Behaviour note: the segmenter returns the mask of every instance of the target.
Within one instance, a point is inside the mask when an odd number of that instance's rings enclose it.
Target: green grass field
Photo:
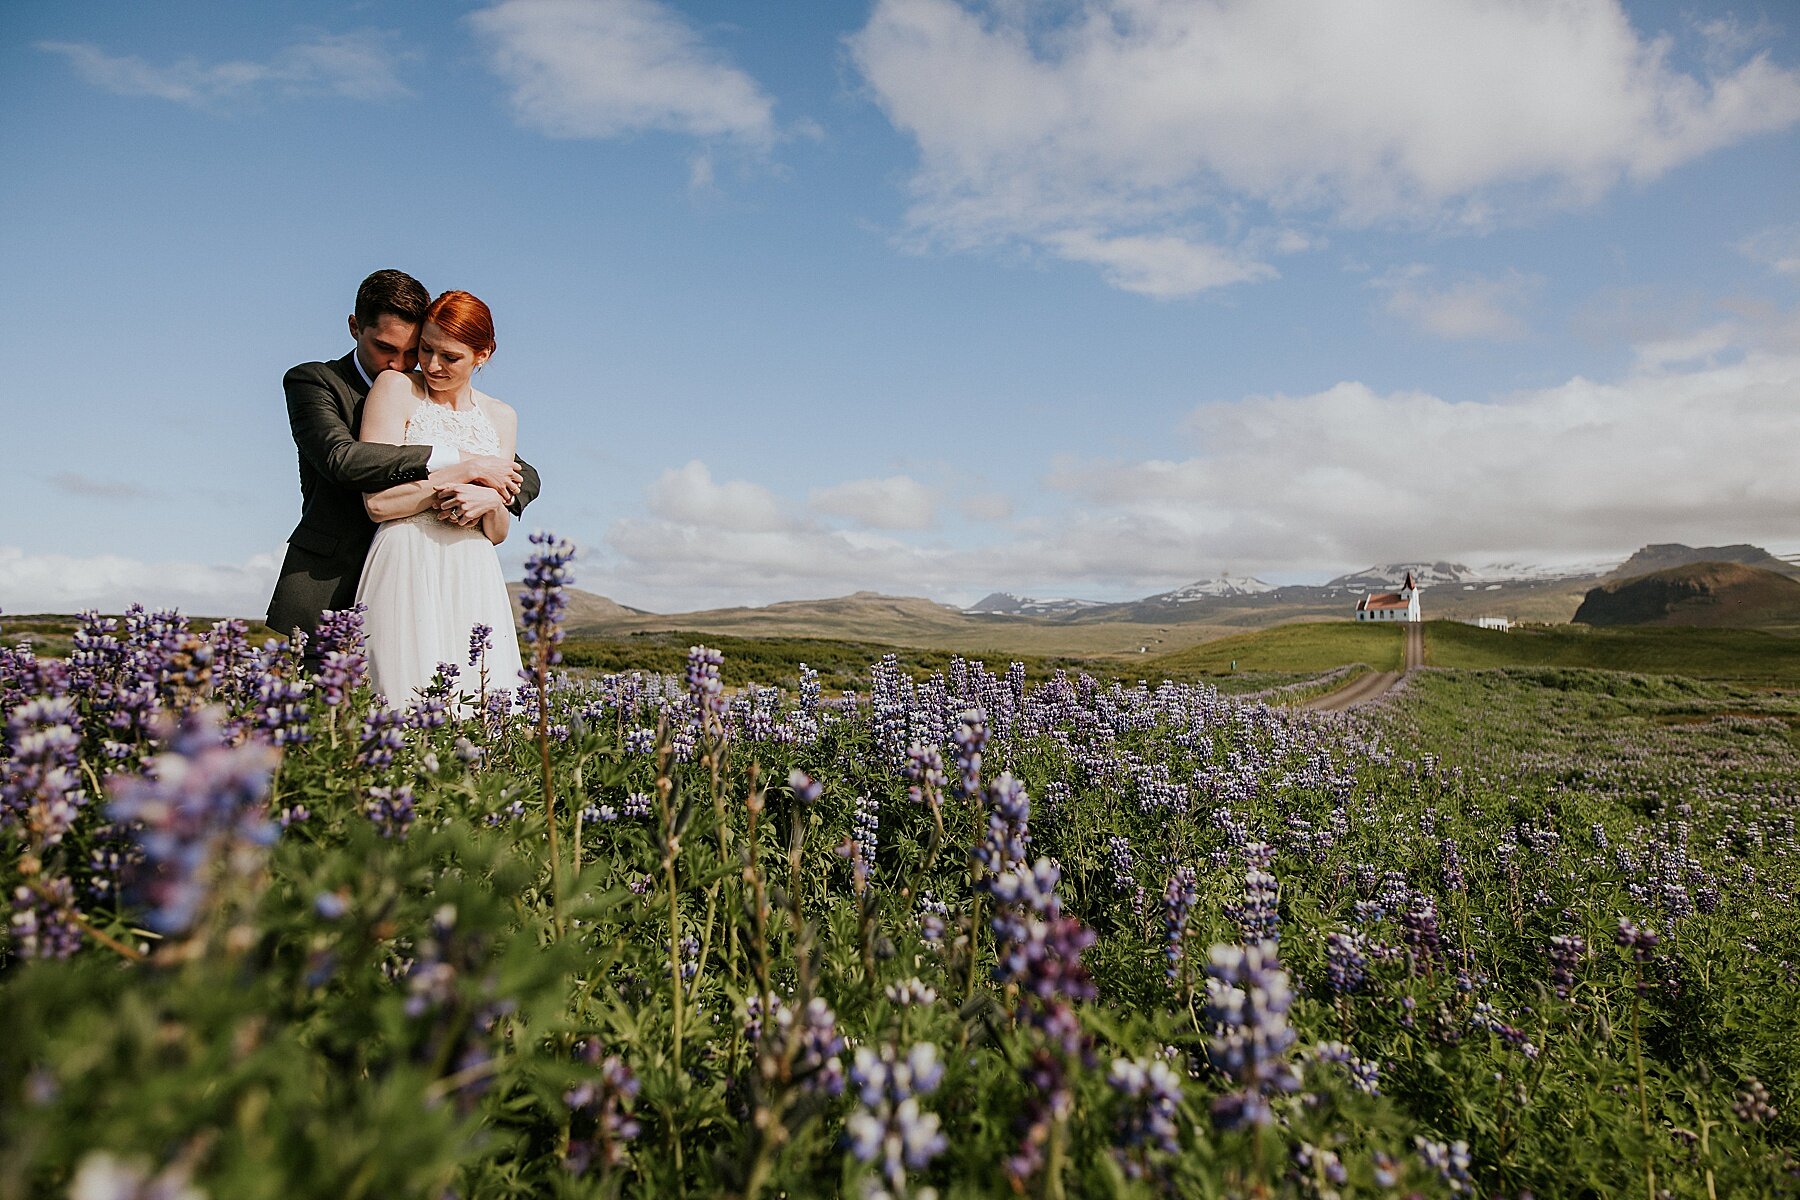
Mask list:
[[[1234,661],[1238,672],[1297,674],[1316,674],[1349,664],[1363,663],[1378,671],[1398,671],[1403,664],[1404,646],[1401,626],[1344,621],[1324,621],[1287,624],[1216,640],[1147,660],[1137,673],[1145,678],[1185,680],[1232,674]]]
[[[1519,628],[1501,633],[1452,622],[1428,622],[1425,640],[1427,665],[1464,669],[1511,667],[1552,667],[1583,668],[1800,687],[1800,640],[1759,630],[1646,627],[1600,629],[1574,625]]]

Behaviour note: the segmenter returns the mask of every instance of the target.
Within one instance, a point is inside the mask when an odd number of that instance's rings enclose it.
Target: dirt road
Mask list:
[[[1338,712],[1344,711],[1382,696],[1397,686],[1406,673],[1422,665],[1424,656],[1423,627],[1417,623],[1409,623],[1405,629],[1404,671],[1398,672],[1382,672],[1363,675],[1341,689],[1309,700],[1301,706],[1315,711]]]

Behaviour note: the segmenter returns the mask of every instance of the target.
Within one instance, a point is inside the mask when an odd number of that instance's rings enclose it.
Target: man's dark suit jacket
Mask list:
[[[428,477],[429,446],[393,446],[356,441],[368,389],[351,355],[339,360],[300,364],[286,373],[283,383],[290,424],[298,451],[303,515],[288,540],[288,548],[267,615],[268,626],[283,635],[297,628],[312,635],[323,610],[346,608],[353,603],[363,564],[376,528],[363,507],[363,494]],[[539,475],[528,463],[518,460],[523,482],[510,510],[517,516],[540,492]]]

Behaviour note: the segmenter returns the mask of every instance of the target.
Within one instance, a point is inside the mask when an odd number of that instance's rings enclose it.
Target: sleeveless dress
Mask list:
[[[479,694],[481,664],[469,665],[471,630],[477,623],[492,629],[492,647],[486,654],[488,693],[517,688],[521,664],[511,604],[496,548],[477,527],[462,527],[445,522],[431,510],[380,524],[376,532],[358,585],[356,600],[366,605],[365,628],[372,686],[394,706],[404,706],[433,679],[441,662],[459,666],[458,689],[470,698]],[[495,428],[478,406],[462,412],[423,398],[408,419],[404,445],[454,445],[466,454],[498,455],[501,446]]]

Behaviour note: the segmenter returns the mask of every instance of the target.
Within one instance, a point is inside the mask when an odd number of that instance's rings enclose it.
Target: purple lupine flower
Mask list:
[[[316,643],[315,655],[319,664],[315,678],[315,685],[329,706],[337,707],[345,703],[351,691],[367,681],[367,666],[364,627],[365,605],[357,604],[350,609],[323,611],[313,639]]]
[[[1152,1151],[1173,1156],[1180,1152],[1177,1117],[1182,1096],[1181,1078],[1160,1055],[1136,1059],[1116,1058],[1111,1064],[1106,1081],[1121,1098],[1114,1139],[1115,1152],[1129,1178],[1143,1178],[1148,1172],[1148,1154]]]
[[[935,1003],[938,997],[937,992],[917,977],[911,977],[898,983],[886,985],[884,993],[889,1002],[901,1008],[918,1007],[927,1007]]]
[[[1571,996],[1576,982],[1576,972],[1588,953],[1585,939],[1578,934],[1552,936],[1549,941],[1548,953],[1551,964],[1551,980],[1558,997],[1566,1000]]]
[[[84,1157],[69,1187],[70,1200],[206,1200],[206,1193],[192,1185],[190,1167],[179,1160],[154,1173],[153,1169],[145,1160],[120,1158],[106,1151],[92,1151]]]
[[[857,799],[852,815],[848,846],[853,867],[853,893],[860,898],[866,894],[878,846],[879,826],[879,801],[866,794]]]
[[[1340,1041],[1325,1041],[1313,1046],[1311,1053],[1315,1061],[1334,1064],[1343,1068],[1357,1090],[1371,1096],[1380,1095],[1378,1065],[1358,1057],[1350,1047]]]
[[[689,698],[695,712],[717,718],[725,711],[727,703],[720,674],[723,658],[722,652],[700,645],[689,647],[686,666],[686,681]]]
[[[359,737],[359,746],[356,756],[357,764],[378,771],[391,767],[397,752],[404,748],[404,716],[401,712],[377,707],[372,709],[364,719]]]
[[[1359,991],[1367,980],[1368,958],[1364,952],[1367,944],[1361,932],[1332,931],[1326,934],[1326,978],[1329,989],[1334,995],[1345,996]]]
[[[290,678],[270,668],[259,675],[255,684],[253,723],[273,745],[280,747],[301,744],[311,740],[310,716],[304,703],[312,687],[304,678]]]
[[[1326,1183],[1340,1188],[1348,1182],[1349,1175],[1339,1155],[1334,1151],[1316,1146],[1308,1142],[1301,1142],[1292,1153],[1296,1167],[1306,1176],[1323,1176]]]
[[[127,900],[147,907],[146,921],[151,929],[169,936],[187,931],[210,891],[216,861],[235,871],[249,871],[262,857],[252,850],[272,843],[276,832],[263,807],[278,752],[256,741],[228,747],[220,735],[217,714],[207,709],[188,714],[169,739],[169,749],[155,758],[148,777],[114,778],[109,816],[126,827],[144,857],[126,876]]]
[[[983,881],[997,907],[991,925],[996,941],[995,981],[1019,987],[1021,1017],[1044,1033],[1067,1055],[1077,1054],[1081,1035],[1071,1004],[1094,999],[1096,992],[1081,956],[1095,942],[1095,934],[1076,918],[1064,915],[1055,891],[1061,872],[1048,858],[1041,858],[1029,869],[1018,863]]]
[[[1129,840],[1122,836],[1114,835],[1109,838],[1109,857],[1113,872],[1114,888],[1118,894],[1129,895],[1137,887],[1134,874],[1136,862],[1132,846]]]
[[[1653,930],[1640,926],[1629,918],[1620,917],[1615,938],[1616,944],[1630,952],[1637,974],[1637,988],[1640,994],[1647,994],[1652,986],[1644,969],[1653,964],[1659,939]]]
[[[845,1090],[845,1076],[841,1056],[846,1046],[837,1026],[835,1013],[822,998],[813,997],[799,1014],[779,997],[771,997],[770,1004],[774,1036],[771,1044],[779,1054],[792,1037],[797,1048],[791,1068],[791,1079],[806,1090],[822,1095],[837,1096]],[[760,1046],[769,1029],[763,1018],[762,997],[753,995],[746,1002],[746,1034],[752,1043]]]
[[[1452,891],[1463,892],[1467,890],[1467,885],[1463,859],[1457,842],[1450,838],[1443,838],[1439,844],[1441,870],[1444,886]]]
[[[1411,960],[1415,973],[1422,962],[1428,969],[1442,958],[1442,939],[1439,924],[1439,916],[1435,900],[1426,893],[1418,892],[1412,895],[1410,903],[1400,915],[1403,939],[1412,952]]]
[[[1412,1141],[1425,1165],[1436,1173],[1454,1196],[1472,1192],[1473,1181],[1469,1173],[1471,1160],[1467,1142],[1459,1140],[1447,1143],[1435,1141],[1416,1134]]]
[[[1287,972],[1281,968],[1274,944],[1244,946],[1214,945],[1207,970],[1207,1018],[1213,1031],[1208,1046],[1209,1061],[1239,1089],[1213,1101],[1213,1120],[1221,1129],[1235,1129],[1250,1125],[1266,1125],[1274,1121],[1269,1099],[1275,1094],[1299,1090],[1300,1080],[1286,1054],[1297,1036],[1286,1020],[1292,999]]]
[[[1185,954],[1184,946],[1188,922],[1198,897],[1197,873],[1193,867],[1183,866],[1175,871],[1165,889],[1164,908],[1166,974],[1171,981],[1178,979]]]
[[[16,823],[24,825],[28,843],[36,852],[61,842],[87,800],[79,775],[80,720],[74,699],[65,695],[29,699],[14,709],[6,722],[6,739],[12,750],[0,776],[0,829]]]
[[[369,787],[365,811],[370,820],[385,838],[405,838],[414,818],[414,797],[410,785]]]
[[[961,716],[954,738],[956,750],[955,757],[959,794],[970,801],[981,793],[982,752],[989,739],[986,713],[980,709],[972,709]]]
[[[489,651],[493,648],[493,630],[491,626],[481,623],[475,623],[471,627],[467,665],[473,667],[480,665]]]
[[[546,667],[558,665],[561,661],[559,646],[563,639],[562,618],[566,605],[564,588],[574,581],[567,568],[576,553],[573,544],[546,531],[530,534],[529,542],[542,548],[531,554],[526,561],[525,587],[520,596],[521,619],[524,641],[535,649],[535,653]]]
[[[1030,842],[1029,823],[1030,799],[1023,785],[1008,772],[1004,772],[989,784],[986,793],[988,816],[984,839],[971,849],[971,856],[985,874],[994,875],[1024,862]]]
[[[844,1142],[852,1157],[862,1163],[875,1165],[879,1182],[893,1196],[906,1196],[906,1171],[923,1169],[949,1146],[937,1115],[923,1110],[919,1099],[936,1091],[943,1077],[943,1068],[936,1045],[918,1042],[902,1054],[896,1048],[884,1045],[878,1052],[866,1046],[857,1048],[849,1076],[859,1105],[846,1120]]]
[[[1243,942],[1250,944],[1279,940],[1279,893],[1278,884],[1274,876],[1260,867],[1252,866],[1246,872],[1244,901],[1226,904],[1225,912],[1238,924]]]
[[[1734,1115],[1741,1123],[1758,1125],[1770,1123],[1779,1115],[1779,1110],[1772,1103],[1770,1094],[1765,1084],[1755,1077],[1749,1077],[1744,1086],[1736,1092],[1732,1109]]]
[[[788,784],[797,802],[803,805],[809,805],[817,802],[823,794],[823,785],[804,771],[796,768],[790,771]]]
[[[12,898],[12,910],[8,930],[15,953],[26,958],[66,958],[72,956],[82,945],[82,934],[77,915],[73,884],[65,877],[38,876],[31,885],[21,884],[15,888]]]
[[[642,1130],[632,1111],[641,1085],[635,1075],[618,1055],[610,1055],[598,1063],[598,1080],[583,1080],[564,1094],[564,1102],[570,1113],[571,1135],[563,1162],[566,1169],[576,1176],[585,1175],[594,1165],[609,1168],[621,1165],[625,1158],[625,1144],[635,1139]],[[596,1045],[591,1041],[582,1044],[584,1052]]]
[[[908,798],[913,803],[935,803],[947,781],[942,758],[937,747],[916,743],[909,748],[904,777],[909,781]]]
[[[921,939],[929,946],[935,948],[941,946],[947,931],[948,907],[945,903],[934,898],[930,892],[921,892],[918,905],[919,910],[918,923]]]

